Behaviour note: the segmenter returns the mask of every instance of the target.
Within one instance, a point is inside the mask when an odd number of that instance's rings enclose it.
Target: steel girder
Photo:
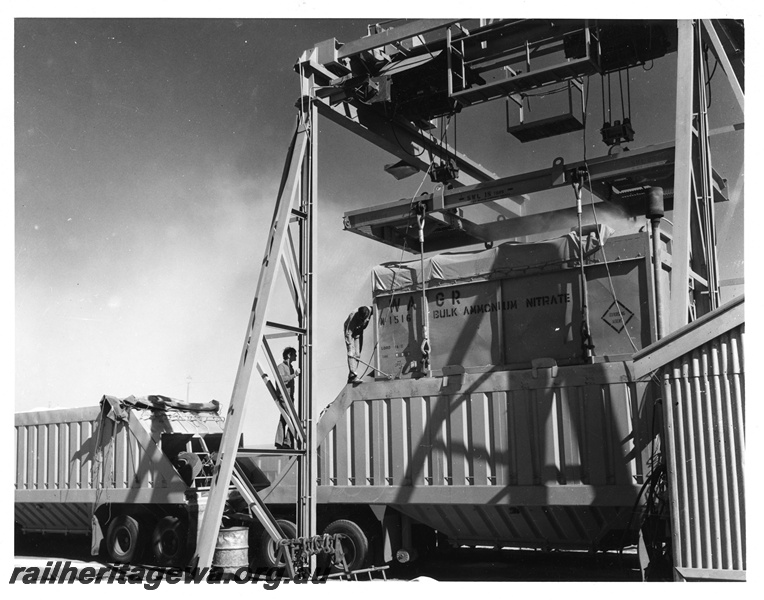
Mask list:
[[[314,262],[316,254],[315,212],[317,130],[315,104],[307,97],[299,108],[299,119],[288,154],[275,208],[228,411],[207,502],[198,536],[197,550],[193,562],[198,568],[210,567],[230,486],[234,483],[246,499],[252,513],[262,524],[266,532],[276,541],[284,537],[281,529],[253,489],[235,471],[236,456],[288,455],[298,462],[298,489],[297,524],[299,536],[314,536],[316,527],[315,486],[316,458],[313,413],[314,388],[312,323],[315,280]],[[276,450],[239,447],[247,405],[247,394],[255,365],[273,400],[295,434],[297,448]],[[298,358],[301,371],[297,396],[293,402],[278,372],[277,363],[268,343],[269,339],[296,335],[299,340]],[[279,269],[283,272],[294,303],[297,326],[267,321],[267,311]],[[288,576],[295,576],[291,560],[287,558]],[[268,372],[273,373],[274,381],[269,381]]]
[[[713,175],[709,139],[711,133],[708,120],[706,89],[707,74],[702,56],[703,49],[702,38],[710,33],[713,38],[713,28],[709,21],[678,21],[677,93],[676,98],[676,154],[674,170],[674,229],[673,268],[671,280],[670,331],[676,330],[696,318],[717,308],[720,302],[713,194]],[[734,74],[729,69],[728,76],[742,109],[743,103],[742,90],[737,86]]]

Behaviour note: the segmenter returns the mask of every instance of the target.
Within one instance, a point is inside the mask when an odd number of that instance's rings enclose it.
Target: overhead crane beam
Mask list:
[[[444,93],[452,101],[454,114],[462,108],[525,91],[553,81],[562,81],[597,72],[600,67],[599,41],[592,32],[600,33],[596,22],[582,19],[557,21],[545,20],[502,20],[468,29],[461,26],[468,21],[430,19],[404,23],[358,40],[343,44],[332,38],[303,53],[296,67],[299,72],[313,74],[318,86],[315,91],[319,113],[360,136],[420,171],[427,171],[436,160],[454,162],[459,173],[452,183],[454,187],[498,180],[499,176],[429,133],[430,126],[414,114],[407,115],[388,109],[389,99],[377,99],[372,77],[392,76],[395,88],[396,68],[408,69],[404,62],[415,56],[421,57],[423,67],[440,52],[448,54],[448,66],[434,66],[445,70],[435,79],[450,82],[436,93],[441,111]],[[371,62],[377,66],[359,68],[351,59],[407,41],[408,51],[389,55],[379,54]],[[488,81],[480,80],[484,71],[503,67],[509,61],[517,61],[519,57],[528,61],[524,72],[505,71],[506,77]],[[461,64],[472,74],[470,83],[463,79],[461,89],[452,86],[456,66],[451,56],[459,53]],[[558,65],[531,66],[530,60],[553,51],[567,55]],[[509,199],[501,209],[519,217],[525,214],[524,199],[518,196]],[[580,31],[583,57],[567,57],[568,38]],[[358,86],[369,86],[370,99],[358,95]],[[432,33],[425,45],[420,36]],[[665,49],[673,48],[669,41]]]
[[[657,146],[566,164],[560,158],[549,168],[499,179],[495,181],[423,194],[415,198],[405,198],[395,202],[346,212],[344,216],[345,229],[397,246],[403,241],[390,235],[390,228],[405,228],[411,218],[411,206],[413,202],[424,202],[428,214],[438,212],[447,213],[473,206],[493,203],[498,199],[531,194],[571,186],[573,174],[583,167],[587,168],[589,175],[585,183],[602,200],[633,214],[643,214],[644,207],[629,205],[635,196],[630,191],[644,186],[644,180],[668,188],[666,196],[667,208],[671,208],[670,182],[673,171],[675,148],[670,142]],[[489,241],[495,241],[542,233],[552,214],[562,215],[566,209],[530,214],[483,224],[473,223],[463,219],[465,227],[453,226],[464,235],[453,237],[450,244],[443,243],[439,250]],[[716,201],[725,201],[722,177],[717,177]]]
[[[423,157],[445,160],[453,159],[460,171],[468,177],[465,183],[492,181],[499,178],[499,176],[430,134],[419,130],[412,124],[399,118],[385,118],[379,111],[367,106],[344,103],[332,106],[327,100],[317,100],[319,114],[340,125],[400,159],[424,172],[430,167],[431,162]]]
[[[337,51],[337,59],[349,58],[363,52],[390,45],[448,27],[464,19],[423,19],[402,24],[386,30],[342,45]]]

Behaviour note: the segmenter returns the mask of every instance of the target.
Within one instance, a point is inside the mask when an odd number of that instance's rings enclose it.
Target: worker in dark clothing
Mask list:
[[[293,367],[292,364],[297,358],[297,353],[295,349],[291,347],[286,347],[282,354],[283,362],[278,365],[279,374],[289,394],[292,401],[294,401],[295,379],[300,373],[299,367]],[[294,433],[288,425],[283,415],[281,415],[276,435],[275,444],[277,448],[294,448]]]
[[[349,371],[348,380],[348,384],[358,379],[357,369],[363,345],[363,333],[370,321],[373,311],[373,307],[369,306],[362,306],[355,311],[351,312],[344,324],[344,332],[347,354]]]

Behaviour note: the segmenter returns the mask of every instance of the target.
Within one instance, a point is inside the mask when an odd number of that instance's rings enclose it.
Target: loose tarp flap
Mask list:
[[[130,396],[122,401],[126,404],[134,407],[163,410],[170,409],[193,412],[218,412],[220,403],[215,400],[203,403],[187,403],[167,396],[159,395],[149,395],[146,397],[138,397]]]
[[[204,403],[188,403],[165,396],[155,395],[150,395],[146,397],[137,397],[131,396],[121,399],[112,396],[104,395],[101,401],[102,410],[106,416],[115,420],[124,420],[127,416],[126,408],[134,408],[158,410],[174,410],[190,412],[210,412],[217,413],[219,409],[219,403],[215,400]]]
[[[127,417],[127,412],[124,407],[123,401],[115,397],[104,395],[101,400],[101,410],[103,415],[115,421],[124,421]]]
[[[614,232],[612,228],[606,225],[587,225],[582,227],[584,254],[584,258],[589,257],[603,247],[607,241]],[[572,233],[574,243],[572,249],[572,259],[578,259],[579,251],[578,236],[576,231]]]
[[[428,285],[450,282],[462,282],[476,278],[507,277],[516,272],[524,274],[553,266],[562,266],[578,257],[579,238],[576,231],[559,238],[537,242],[524,243],[508,242],[490,249],[468,252],[443,253],[424,260],[424,280]],[[387,263],[374,267],[372,273],[372,284],[373,294],[411,290],[421,286],[422,261],[417,259],[412,261]],[[584,240],[585,256],[590,255],[602,246],[614,231],[608,226],[600,225],[596,227],[586,227]]]
[[[160,402],[166,406],[173,409],[178,410],[194,412],[218,412],[219,408],[219,402],[215,400],[202,403],[193,403],[171,398],[166,396],[156,395],[149,395],[148,400],[155,403]]]
[[[150,396],[137,398],[132,396],[122,399],[111,396],[102,396],[101,407],[103,417],[115,422],[126,421],[133,418],[155,438],[163,433],[178,433],[194,435],[222,434],[225,419],[218,414],[218,404],[215,400],[208,403],[186,403],[166,397]]]

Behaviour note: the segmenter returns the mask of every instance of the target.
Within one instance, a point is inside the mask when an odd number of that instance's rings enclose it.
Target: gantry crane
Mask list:
[[[740,23],[703,20],[618,22],[581,20],[468,20],[434,19],[370,26],[367,36],[344,44],[332,38],[303,53],[296,65],[302,86],[296,129],[287,157],[215,469],[197,545],[196,562],[199,567],[210,566],[230,484],[239,488],[273,540],[285,537],[266,507],[236,472],[235,456],[285,454],[298,465],[297,532],[301,538],[316,535],[316,440],[314,414],[317,381],[313,376],[313,307],[316,296],[317,122],[320,115],[394,155],[400,162],[389,166],[390,173],[432,172],[433,192],[381,206],[350,211],[345,214],[345,229],[400,248],[421,253],[517,238],[543,231],[546,213],[531,210],[530,193],[574,185],[588,190],[600,201],[637,214],[651,190],[662,188],[667,210],[674,210],[673,263],[669,309],[660,335],[674,330],[719,306],[719,279],[716,254],[714,203],[725,200],[724,180],[713,171],[709,143],[706,51],[713,53],[724,72],[742,110],[744,104],[742,35]],[[434,134],[434,121],[486,102],[505,100],[508,112],[519,110],[520,116],[507,130],[523,142],[585,128],[573,107],[586,119],[584,84],[590,76],[615,73],[674,52],[677,56],[675,140],[663,145],[565,163],[561,158],[541,170],[502,178]],[[239,447],[249,384],[255,365],[289,426],[296,432],[296,448],[288,450]],[[293,403],[280,377],[268,340],[287,335],[299,337],[300,385]],[[569,97],[569,109],[542,122],[529,122],[523,112],[526,94],[555,84]],[[297,327],[268,320],[267,311],[278,269],[286,275],[295,308]],[[634,138],[631,124],[624,120],[603,124],[603,141],[612,147]],[[464,215],[463,209],[479,205],[498,212],[503,218],[481,223]],[[414,204],[421,227],[410,228]],[[576,206],[555,210],[574,217]]]

